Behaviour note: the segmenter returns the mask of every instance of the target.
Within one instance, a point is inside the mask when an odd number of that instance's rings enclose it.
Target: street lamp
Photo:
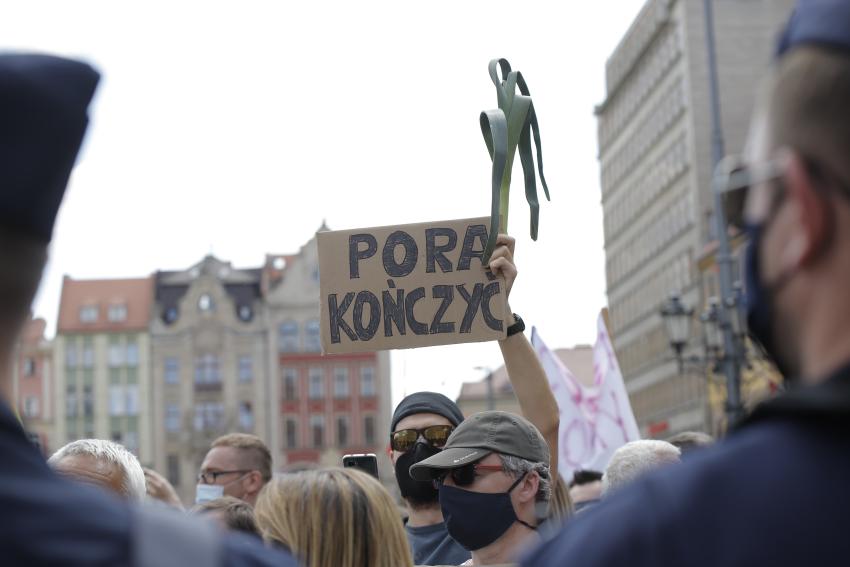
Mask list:
[[[693,308],[685,306],[682,302],[678,293],[672,293],[669,299],[662,307],[661,312],[671,346],[674,350],[681,369],[683,365],[682,352],[690,338],[693,313]]]

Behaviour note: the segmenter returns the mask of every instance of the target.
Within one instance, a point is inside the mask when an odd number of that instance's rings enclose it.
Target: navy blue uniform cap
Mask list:
[[[850,55],[850,0],[799,0],[786,27],[779,40],[777,48],[777,57],[780,57],[793,48],[802,45],[817,45],[846,50]]]
[[[48,55],[30,54],[0,54],[0,226],[47,244],[51,239],[55,218],[88,123],[88,107],[99,80],[99,74],[85,63]]]

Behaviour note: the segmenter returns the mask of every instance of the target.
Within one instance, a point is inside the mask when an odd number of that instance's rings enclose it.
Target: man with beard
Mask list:
[[[757,103],[744,162],[721,170],[724,193],[745,192],[745,197],[727,201],[727,205],[745,202],[745,208],[727,216],[731,220],[742,219],[750,239],[745,260],[746,286],[749,331],[783,372],[789,390],[755,408],[724,441],[693,456],[680,465],[657,471],[605,500],[538,549],[523,565],[530,567],[570,565],[688,566],[842,566],[850,564],[850,540],[847,536],[848,471],[850,467],[850,180],[850,5],[847,0],[800,0],[780,43],[777,59]]]
[[[409,471],[411,466],[439,452],[452,432],[463,420],[464,416],[456,404],[441,394],[430,392],[418,392],[408,396],[399,403],[392,417],[390,440],[391,456],[401,494],[408,506],[409,514],[406,529],[416,565],[458,565],[470,559],[470,552],[450,537],[446,528],[438,499],[438,492],[432,481],[417,481],[411,478]],[[544,437],[550,450],[551,462],[551,478],[556,478],[557,470],[559,411],[542,366],[533,348],[523,333],[525,326],[521,318],[514,314],[514,323],[507,328],[507,338],[498,342],[510,380],[522,412]],[[508,296],[518,274],[513,260],[515,245],[514,238],[500,234],[489,265],[491,271],[504,277]]]

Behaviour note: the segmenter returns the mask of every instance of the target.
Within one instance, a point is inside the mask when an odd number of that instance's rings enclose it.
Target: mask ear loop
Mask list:
[[[528,472],[524,472],[511,486],[506,493],[509,494],[523,481],[528,474]],[[519,523],[532,530],[533,531],[537,531],[537,526],[533,526],[524,521],[517,517],[516,520]]]

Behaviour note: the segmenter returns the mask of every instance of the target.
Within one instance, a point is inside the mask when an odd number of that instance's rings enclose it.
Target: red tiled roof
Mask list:
[[[144,330],[148,328],[154,292],[153,277],[120,279],[76,280],[66,276],[63,282],[57,328],[57,333],[86,332],[98,332]],[[122,321],[109,321],[108,314],[110,306],[123,305],[127,308],[126,318]],[[81,319],[81,310],[86,307],[97,307],[97,315],[94,321],[84,323]]]

